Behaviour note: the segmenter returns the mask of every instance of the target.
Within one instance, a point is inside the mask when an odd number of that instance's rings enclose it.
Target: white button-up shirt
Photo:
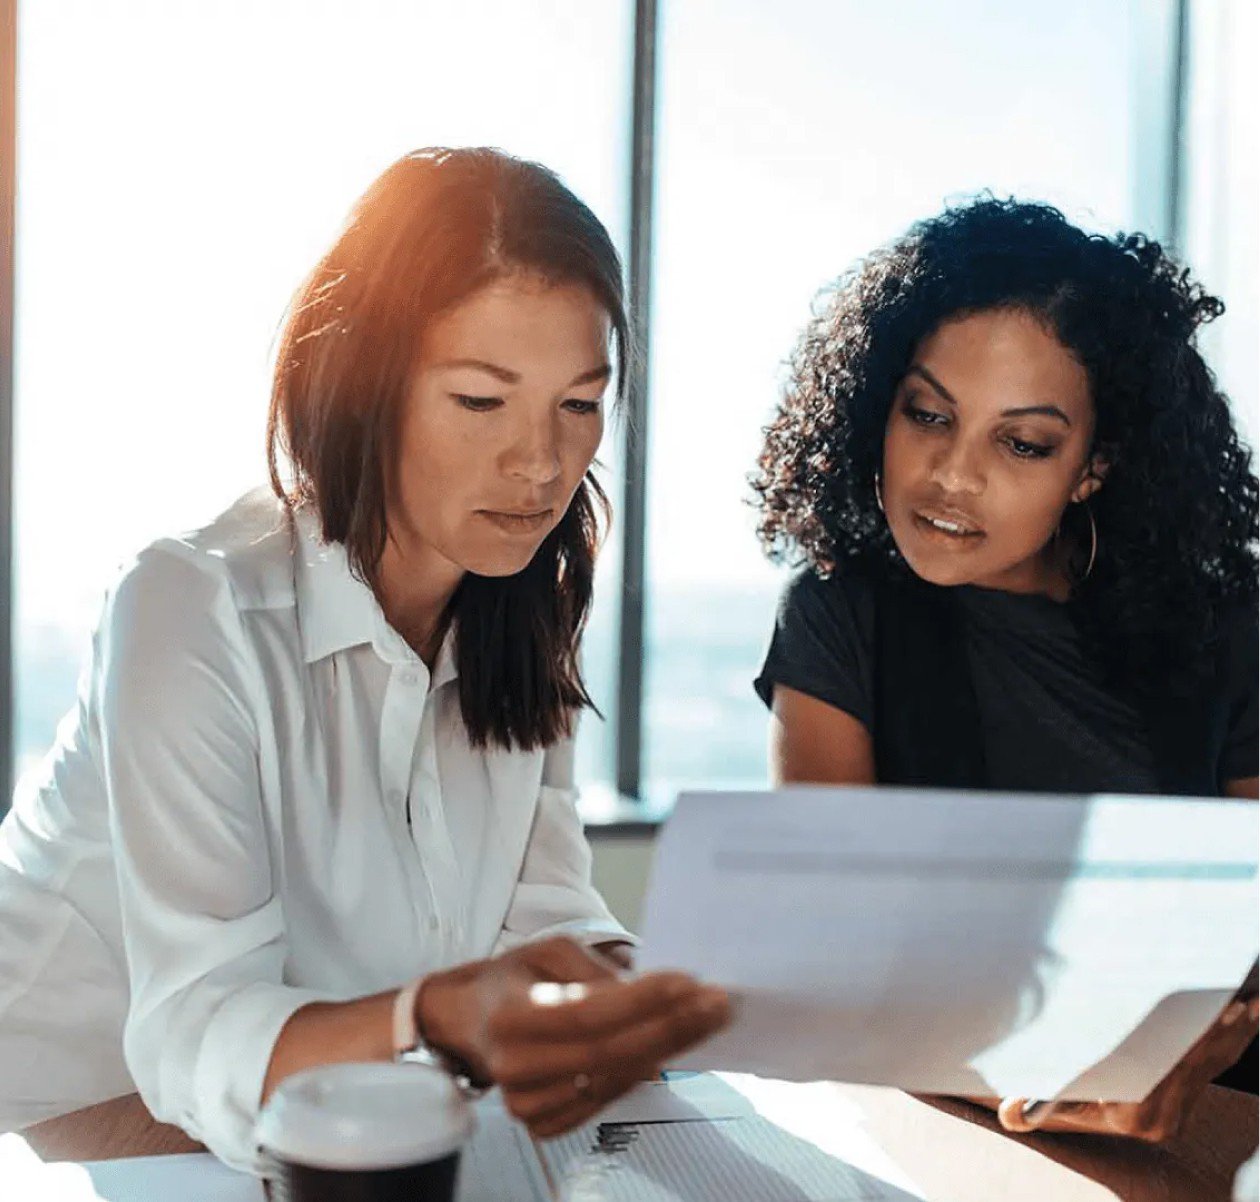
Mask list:
[[[203,531],[148,547],[109,593],[79,697],[34,788],[22,792],[0,830],[0,1130],[138,1089],[156,1117],[179,1124],[231,1164],[253,1165],[252,1128],[271,1048],[286,1019],[306,1002],[361,997],[532,938],[564,932],[588,942],[629,938],[590,885],[590,855],[575,808],[571,743],[536,752],[474,749],[463,727],[450,639],[431,672],[386,620],[371,591],[351,574],[342,547],[320,543],[312,514],[289,517],[273,497],[254,492]]]

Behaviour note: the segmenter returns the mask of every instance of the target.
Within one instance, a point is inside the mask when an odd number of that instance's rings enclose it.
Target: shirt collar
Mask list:
[[[342,650],[369,643],[386,662],[424,665],[415,652],[387,621],[372,590],[352,572],[342,543],[322,541],[317,515],[307,506],[294,510],[295,544],[295,589],[303,659],[309,664]],[[445,635],[435,662],[430,688],[435,689],[457,677],[454,625]]]

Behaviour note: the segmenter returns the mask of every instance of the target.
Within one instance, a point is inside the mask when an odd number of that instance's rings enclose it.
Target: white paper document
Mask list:
[[[705,1073],[637,1087],[583,1127],[536,1146],[560,1202],[920,1202],[923,1195],[864,1128],[862,1112],[819,1085],[787,1085],[739,1075],[721,1076]]]
[[[1144,797],[1063,797],[870,788],[800,788],[761,793],[683,794],[659,838],[645,912],[641,968],[678,967],[731,989],[736,1009],[732,1026],[678,1063],[680,1067],[738,1070],[797,1080],[829,1079],[896,1086],[917,1092],[1127,1101],[1143,1098],[1210,1024],[1249,972],[1260,944],[1257,879],[1258,810],[1255,802]]]

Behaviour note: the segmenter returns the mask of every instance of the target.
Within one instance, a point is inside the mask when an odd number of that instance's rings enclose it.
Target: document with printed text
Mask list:
[[[1256,803],[1247,801],[1119,796],[1065,797],[869,788],[796,788],[760,793],[684,793],[659,838],[643,926],[642,968],[681,968],[730,989],[736,1005],[732,1026],[679,1062],[679,1067],[723,1069],[797,1080],[829,1079],[896,1086],[917,1092],[1130,1101],[1143,1098],[1210,1025],[1252,969],[1259,945]]]

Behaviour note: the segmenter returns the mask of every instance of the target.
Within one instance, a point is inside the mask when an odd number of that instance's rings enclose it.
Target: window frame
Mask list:
[[[643,664],[646,567],[647,454],[651,404],[649,378],[652,301],[653,212],[656,193],[656,123],[659,39],[658,0],[636,0],[633,31],[632,132],[629,151],[630,209],[628,292],[636,345],[628,366],[623,477],[618,522],[622,566],[614,641],[618,652],[614,715],[612,776],[618,803],[587,816],[588,825],[636,830],[661,820],[661,807],[645,800],[642,786],[644,677]],[[1133,184],[1138,224],[1176,248],[1187,224],[1181,183],[1191,0],[1133,3],[1135,57],[1133,87],[1137,168]],[[0,327],[0,605],[7,617],[0,625],[0,816],[7,812],[14,786],[16,720],[12,618],[14,607],[13,518],[14,302],[17,218],[16,169],[18,0],[0,0]]]

